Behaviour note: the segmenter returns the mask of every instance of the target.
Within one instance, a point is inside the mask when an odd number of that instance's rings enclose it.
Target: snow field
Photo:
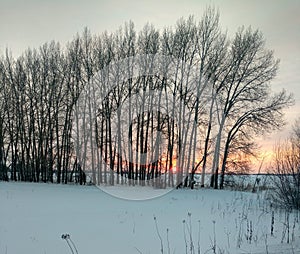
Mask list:
[[[265,198],[263,193],[249,193],[206,189],[194,190],[171,190],[164,195],[148,188],[134,187],[140,198],[141,193],[154,191],[156,198],[144,200],[129,200],[117,198],[93,186],[83,186],[27,183],[8,183],[0,182],[0,254],[20,254],[71,253],[67,243],[61,238],[62,234],[69,233],[80,254],[104,253],[109,254],[132,254],[136,253],[151,254],[166,253],[201,253],[285,253],[300,253],[300,214],[294,211],[289,212],[273,209]],[[122,193],[126,196],[132,196],[132,190],[128,187],[116,186],[107,188],[109,193]]]

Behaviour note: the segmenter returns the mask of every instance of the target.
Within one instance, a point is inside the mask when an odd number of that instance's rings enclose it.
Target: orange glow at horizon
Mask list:
[[[271,149],[269,150],[267,150],[261,151],[257,159],[252,159],[251,162],[253,166],[253,170],[257,172],[260,170],[260,173],[267,173],[267,172],[270,168],[273,160],[275,156],[275,152]]]
[[[177,159],[172,159],[172,168],[171,169],[172,173],[176,173],[177,171]]]

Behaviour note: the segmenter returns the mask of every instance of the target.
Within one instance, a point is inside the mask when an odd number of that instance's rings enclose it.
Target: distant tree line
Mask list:
[[[0,176],[2,180],[67,183],[74,180],[73,175],[83,176],[82,172],[89,173],[92,182],[99,184],[144,184],[148,181],[159,187],[179,185],[193,187],[195,172],[202,172],[201,186],[205,184],[204,180],[207,173],[211,176],[210,187],[224,188],[224,173],[234,170],[246,171],[249,167],[249,156],[253,156],[256,150],[255,137],[281,127],[283,123],[283,110],[292,104],[292,97],[283,90],[277,93],[271,91],[270,82],[275,78],[279,62],[274,57],[273,51],[267,49],[262,33],[257,30],[241,27],[232,39],[220,30],[219,13],[208,7],[199,23],[192,17],[178,20],[174,28],[166,28],[160,31],[150,24],[145,25],[141,32],[136,32],[132,22],[127,23],[115,33],[105,33],[93,36],[87,28],[64,47],[54,41],[44,44],[38,49],[28,49],[19,57],[13,58],[7,49],[0,57]],[[79,107],[78,100],[84,91],[86,100]],[[133,61],[140,61],[137,71],[133,69]],[[160,69],[157,55],[165,60]],[[75,113],[80,110],[80,117]],[[143,58],[134,58],[139,55]]]

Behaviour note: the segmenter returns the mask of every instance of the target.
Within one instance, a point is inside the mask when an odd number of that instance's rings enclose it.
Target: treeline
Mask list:
[[[82,177],[84,171],[95,184],[152,184],[159,187],[179,185],[193,187],[194,172],[201,172],[203,187],[205,173],[211,174],[211,187],[223,188],[225,172],[232,170],[247,170],[249,157],[255,153],[254,137],[281,127],[283,123],[283,110],[292,103],[292,98],[284,91],[272,93],[270,83],[276,75],[279,60],[274,59],[273,51],[266,49],[263,35],[257,30],[240,28],[231,39],[219,29],[219,13],[209,7],[199,23],[192,17],[179,20],[173,28],[166,28],[161,31],[148,24],[139,32],[135,31],[133,22],[129,22],[116,32],[92,35],[87,28],[64,47],[56,42],[46,43],[38,49],[28,49],[18,58],[13,58],[7,49],[0,58],[0,178],[4,180],[66,183],[74,180],[75,175]],[[220,182],[218,176],[221,172]]]

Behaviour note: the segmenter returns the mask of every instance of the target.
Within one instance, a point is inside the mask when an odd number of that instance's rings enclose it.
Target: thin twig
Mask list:
[[[185,220],[183,220],[183,228],[184,238],[186,250],[186,254],[188,253],[187,250],[188,247],[187,244],[186,232],[185,225]]]
[[[168,231],[169,233],[169,229],[167,227],[167,244],[168,250],[168,254],[170,254],[170,249],[169,236]]]
[[[201,254],[200,246],[200,242],[201,230],[201,222],[202,221],[198,220],[198,226],[199,224],[198,229],[198,244],[197,242],[198,246],[198,254]]]
[[[69,239],[65,239],[72,253],[73,254],[74,254],[74,252],[68,240]]]
[[[191,213],[188,213],[189,223],[188,229],[189,233],[190,243],[190,253],[194,253],[194,247],[192,233],[192,226],[191,217]]]
[[[70,249],[72,254],[74,254],[74,253],[73,249],[68,240],[70,240],[70,235],[68,234],[63,234],[61,237],[62,239],[66,241]],[[77,250],[76,249],[77,254],[78,254]]]
[[[154,215],[154,218],[156,229],[157,234],[160,240],[161,249],[161,253],[163,254],[163,241],[161,235],[160,235],[157,223],[156,217]]]
[[[69,239],[73,246],[77,254],[78,254],[78,251],[74,243],[71,239],[70,237]]]

